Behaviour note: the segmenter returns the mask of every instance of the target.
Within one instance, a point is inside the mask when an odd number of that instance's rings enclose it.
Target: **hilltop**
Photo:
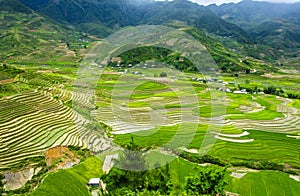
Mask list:
[[[39,14],[15,0],[0,0],[0,19],[1,17],[0,36],[1,61],[26,62],[44,62],[53,61],[57,62],[70,61],[77,61],[81,58],[78,55],[78,50],[88,47],[90,38],[85,34],[74,31],[70,28],[56,22]]]
[[[50,0],[39,1],[29,0],[19,0],[36,11],[57,21],[72,25],[78,30],[101,37],[106,36],[122,27],[139,25],[144,24],[151,24],[160,25],[179,20],[183,22],[187,25],[195,27],[213,33],[224,36],[232,36],[242,42],[252,42],[246,32],[236,25],[229,23],[218,17],[207,8],[186,0],[165,1],[161,2],[157,1],[116,0],[107,1],[105,0],[91,0],[93,1],[75,0],[58,1]]]
[[[2,61],[9,62],[49,63],[56,62],[76,63],[81,61],[82,56],[96,40],[92,35],[98,36],[102,37],[112,33],[122,27],[143,24],[162,24],[183,30],[193,36],[203,44],[211,54],[223,72],[245,72],[248,70],[274,70],[266,63],[257,60],[223,45],[222,42],[216,40],[213,36],[228,37],[241,45],[244,41],[251,45],[251,40],[247,34],[240,28],[219,18],[208,9],[203,6],[183,0],[179,0],[171,2],[149,2],[145,3],[132,1],[122,1],[122,5],[117,1],[110,1],[109,3],[99,0],[83,2],[79,0],[75,1],[23,1],[11,0],[7,1],[1,0],[1,17],[6,20],[0,28],[1,36],[1,41]],[[63,11],[65,7],[68,7],[67,12]],[[93,29],[85,28],[90,25]],[[107,17],[109,12],[111,17]]]
[[[286,4],[288,3],[276,3],[256,1],[249,0],[245,0],[235,4],[236,3],[223,4],[219,6],[213,4],[207,7],[218,16],[228,22],[235,24],[244,29],[253,40],[255,40],[259,47],[254,48],[259,54],[255,57],[270,60],[283,58],[298,57],[300,53],[300,3]]]

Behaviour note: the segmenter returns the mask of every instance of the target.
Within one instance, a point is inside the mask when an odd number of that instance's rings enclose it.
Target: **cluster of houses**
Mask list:
[[[213,83],[217,83],[225,85],[235,85],[235,82],[233,81],[229,82],[225,82],[221,80],[213,78],[207,78],[205,79],[201,78],[197,78],[191,77],[193,78],[189,78],[193,81],[201,82],[205,83],[209,83],[209,82]],[[222,87],[224,88],[218,87],[220,88],[216,88],[216,90],[218,90],[222,92],[238,94],[248,94],[247,90],[246,89],[236,90],[232,91],[230,88],[226,88]],[[254,94],[266,94],[263,92],[254,92]]]

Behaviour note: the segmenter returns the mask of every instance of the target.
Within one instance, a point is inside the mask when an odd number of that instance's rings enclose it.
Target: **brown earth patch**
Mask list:
[[[298,75],[274,75],[270,73],[267,73],[261,76],[272,79],[276,79],[289,78],[296,79],[300,78],[300,76]]]
[[[78,164],[80,160],[74,156],[74,155],[67,147],[63,146],[61,146],[57,147],[51,148],[47,150],[45,155],[46,159],[46,162],[47,166],[55,165],[54,170],[57,169],[64,169],[69,168],[76,164]]]
[[[8,79],[6,80],[0,80],[0,84],[6,84],[13,83],[16,81],[13,79]]]

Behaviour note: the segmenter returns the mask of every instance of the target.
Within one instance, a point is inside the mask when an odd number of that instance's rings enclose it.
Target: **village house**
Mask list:
[[[91,178],[88,183],[89,186],[94,186],[97,187],[95,186],[99,187],[101,183],[101,182],[100,178]]]

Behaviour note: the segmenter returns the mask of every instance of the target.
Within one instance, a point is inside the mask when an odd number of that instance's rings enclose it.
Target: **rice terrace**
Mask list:
[[[0,195],[75,195],[164,195],[295,196],[300,195],[300,23],[300,2],[279,3],[245,0],[234,3],[216,5],[214,0],[205,6],[201,1],[176,0],[172,1],[136,0],[68,0],[64,1],[0,0],[0,181]]]

